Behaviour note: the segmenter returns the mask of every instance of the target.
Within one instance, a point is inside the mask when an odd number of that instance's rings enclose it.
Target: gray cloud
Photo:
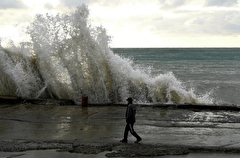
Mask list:
[[[0,3],[0,9],[4,9],[15,8],[25,8],[26,7],[22,1],[18,0],[1,0]]]
[[[139,15],[137,14],[133,14],[123,18],[117,19],[114,17],[108,17],[108,20],[104,20],[104,17],[100,18],[101,23],[104,25],[114,26],[116,24],[115,28],[121,30],[129,26],[139,31],[150,30],[150,33],[155,34],[162,34],[160,33],[175,35],[197,36],[200,35],[240,35],[240,12],[232,10],[218,10],[214,11],[210,10],[208,11],[204,9],[196,10],[182,10],[185,8],[178,8],[188,4],[193,0],[158,0],[158,4],[164,9],[170,9],[170,11],[173,16],[170,17],[163,14],[143,14]],[[104,5],[105,7],[106,0],[81,0],[83,1],[75,0],[61,0],[62,4],[69,7],[73,7],[78,6],[80,2],[85,4],[96,3],[96,2],[100,5]],[[228,1],[220,0],[206,0],[206,4],[211,5],[232,5],[237,4],[237,0],[226,0]],[[121,0],[117,1],[113,1],[108,3],[108,5],[113,5],[110,7],[116,7],[119,5],[124,4],[124,1]],[[142,3],[147,2],[142,0],[141,4]],[[202,1],[201,5],[205,4]],[[169,10],[166,11],[169,12]]]
[[[60,1],[64,6],[72,8],[70,7],[76,7],[84,3],[84,4],[88,4],[92,1],[94,0],[60,0]]]
[[[175,8],[180,7],[190,2],[192,0],[159,0],[160,5],[162,9],[171,9]]]
[[[147,23],[152,24],[152,27],[151,32],[154,34],[160,34],[165,33],[173,35],[177,35],[196,36],[208,35],[209,36],[214,35],[233,36],[240,35],[240,12],[236,11],[222,11],[210,12],[198,11],[200,12],[196,12],[185,14],[182,13],[181,17],[177,16],[170,19],[165,17],[162,19],[157,20],[155,17],[154,21],[150,21]]]
[[[52,4],[50,3],[45,3],[44,6],[44,8],[49,9],[53,9],[54,8]]]
[[[238,4],[237,0],[206,0],[205,5],[203,5],[207,7],[210,6],[226,6],[227,7],[232,6]]]
[[[204,14],[205,18],[203,18],[204,21],[204,25],[200,26],[198,24],[198,29],[205,30],[205,33],[210,34],[229,35],[239,35],[240,33],[240,21],[239,23],[240,17],[240,13],[236,11],[217,11],[219,12]],[[197,25],[193,25],[196,26],[197,26]]]

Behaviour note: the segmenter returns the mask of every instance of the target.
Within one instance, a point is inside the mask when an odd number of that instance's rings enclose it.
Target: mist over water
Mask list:
[[[6,47],[0,46],[0,95],[16,95],[20,97],[30,97],[34,98],[47,97],[73,100],[76,104],[80,104],[82,95],[87,95],[91,103],[95,102],[100,103],[111,102],[115,103],[124,102],[127,97],[133,97],[135,101],[140,102],[186,103],[203,103],[212,104],[213,100],[209,94],[196,95],[193,88],[188,88],[170,72],[156,75],[153,77],[150,72],[147,72],[133,63],[130,59],[122,57],[114,53],[109,47],[110,38],[103,27],[93,27],[88,21],[89,12],[86,5],[80,5],[74,12],[70,13],[53,15],[49,14],[43,15],[36,15],[35,19],[29,25],[27,32],[32,39],[28,42],[23,42],[17,46],[11,44]]]

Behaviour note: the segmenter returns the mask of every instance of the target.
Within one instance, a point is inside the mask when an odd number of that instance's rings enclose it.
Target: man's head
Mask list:
[[[125,100],[129,102],[127,103],[132,103],[133,101],[133,99],[132,98],[128,98]]]

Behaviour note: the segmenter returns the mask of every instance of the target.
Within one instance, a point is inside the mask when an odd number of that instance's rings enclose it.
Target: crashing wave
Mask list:
[[[22,97],[31,97],[35,98],[42,97],[49,97],[63,99],[71,99],[77,104],[81,103],[81,95],[87,95],[90,102],[96,102],[100,103],[109,102],[117,103],[125,101],[126,98],[130,96],[139,102],[189,103],[211,102],[207,95],[203,97],[195,95],[194,90],[187,90],[185,86],[170,72],[166,74],[161,74],[156,77],[152,77],[140,69],[133,66],[133,62],[129,59],[124,58],[117,55],[109,48],[110,37],[106,34],[106,30],[102,27],[92,27],[88,21],[89,12],[87,6],[83,4],[71,13],[52,15],[48,14],[44,15],[36,15],[35,20],[29,24],[27,33],[31,36],[31,41],[27,43],[22,42],[20,46],[13,46],[6,48],[0,47],[0,72],[2,77],[0,79],[0,95],[16,95]]]

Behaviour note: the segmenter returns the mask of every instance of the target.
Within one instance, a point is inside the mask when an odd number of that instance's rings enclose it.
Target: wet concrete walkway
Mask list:
[[[92,106],[84,108],[80,106],[66,106],[26,105],[1,105],[0,110],[0,141],[13,140],[69,141],[76,140],[92,144],[97,143],[112,144],[119,143],[119,140],[123,138],[123,133],[125,125],[124,115],[126,107],[120,106]],[[237,111],[226,111],[220,110],[216,111],[204,110],[199,110],[169,109],[153,107],[139,107],[137,109],[137,121],[134,128],[143,139],[140,145],[154,145],[166,147],[185,147],[193,151],[206,151],[240,153],[240,113]],[[136,140],[129,134],[129,144],[131,145]]]

